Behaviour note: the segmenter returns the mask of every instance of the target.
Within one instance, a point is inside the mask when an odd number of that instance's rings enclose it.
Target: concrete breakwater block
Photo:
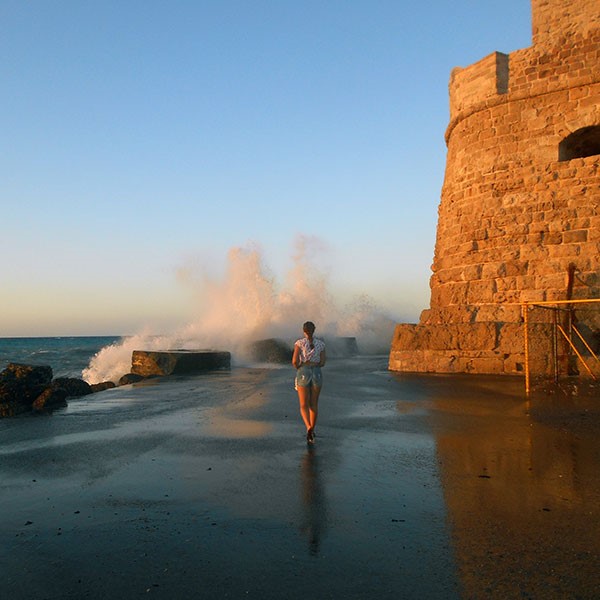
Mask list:
[[[132,352],[132,373],[144,376],[156,376],[194,374],[210,370],[231,368],[231,353],[226,351],[184,350],[150,351],[137,350]]]

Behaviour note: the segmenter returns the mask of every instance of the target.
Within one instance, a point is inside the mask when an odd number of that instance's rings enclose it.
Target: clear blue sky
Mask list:
[[[531,17],[529,0],[464,0],[417,2],[370,0],[56,1],[1,0],[0,7],[0,81],[3,99],[0,114],[0,173],[2,284],[0,299],[0,336],[115,334],[135,333],[143,325],[166,328],[187,322],[195,301],[180,273],[207,265],[215,277],[223,272],[229,248],[259,245],[268,271],[283,286],[298,236],[316,237],[325,250],[317,253],[316,264],[327,272],[332,293],[341,299],[366,294],[395,319],[414,321],[429,302],[429,281],[446,150],[443,135],[448,122],[448,81],[452,67],[472,64],[495,50],[509,52],[531,45]]]

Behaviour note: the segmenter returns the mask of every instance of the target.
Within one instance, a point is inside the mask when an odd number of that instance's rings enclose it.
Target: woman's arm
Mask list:
[[[297,370],[301,365],[301,363],[299,353],[299,347],[295,344],[292,360],[292,364]]]
[[[324,348],[321,352],[320,357],[319,366],[322,367],[326,364],[326,352]]]

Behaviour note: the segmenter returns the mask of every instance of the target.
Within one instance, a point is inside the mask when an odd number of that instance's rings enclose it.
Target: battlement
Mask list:
[[[503,103],[509,103],[521,98],[538,96],[573,87],[581,87],[597,83],[599,79],[597,64],[600,48],[600,0],[532,0],[533,28],[533,45],[529,47],[506,54],[497,51],[466,67],[455,67],[451,73],[449,85],[450,121],[446,136],[447,143],[457,123],[479,111],[484,111]]]
[[[509,75],[509,56],[500,52],[494,52],[468,68],[456,67],[451,74],[449,87],[450,105],[450,115],[451,121],[462,113],[467,113],[482,103],[508,91]]]

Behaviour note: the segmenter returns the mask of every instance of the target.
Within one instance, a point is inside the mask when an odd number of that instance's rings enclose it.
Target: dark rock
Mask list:
[[[31,407],[28,405],[15,401],[2,401],[0,404],[0,418],[7,417],[11,417],[29,411]]]
[[[91,384],[90,387],[93,393],[103,391],[107,389],[111,389],[116,387],[115,383],[111,381],[107,381],[98,383],[95,384]]]
[[[32,409],[38,412],[52,408],[62,407],[67,406],[66,398],[67,394],[66,390],[60,387],[56,388],[52,386],[49,386],[36,398],[32,405]]]
[[[119,380],[118,385],[120,386],[127,385],[140,382],[148,378],[145,376],[133,373],[129,373],[122,376]]]
[[[76,378],[62,377],[52,380],[52,368],[48,366],[38,366],[10,363],[5,370],[0,373],[0,416],[12,416],[28,410],[39,411],[66,405],[66,398],[86,395],[92,393],[92,389],[88,383]]]
[[[11,363],[0,373],[0,403],[18,403],[30,406],[33,402],[44,390],[52,380],[52,368],[48,366],[36,366]]]
[[[137,350],[132,352],[132,373],[143,376],[156,376],[194,374],[210,370],[230,368],[231,356],[230,352],[215,351],[170,350],[166,351],[149,351]]]
[[[291,362],[293,351],[285,341],[273,338],[255,341],[248,345],[246,351],[252,360],[261,362],[278,363],[287,363]]]
[[[0,374],[0,383],[16,380],[24,382],[29,385],[40,384],[47,384],[51,382],[53,374],[51,366],[39,366],[14,363],[9,363],[5,369]]]
[[[336,337],[334,338],[329,338],[325,340],[326,344],[326,352],[329,357],[338,357],[342,358],[356,356],[358,353],[358,349],[357,342],[355,337]]]
[[[77,378],[60,377],[53,380],[51,385],[53,389],[63,389],[66,393],[66,397],[79,397],[93,393],[91,387],[87,382]]]

